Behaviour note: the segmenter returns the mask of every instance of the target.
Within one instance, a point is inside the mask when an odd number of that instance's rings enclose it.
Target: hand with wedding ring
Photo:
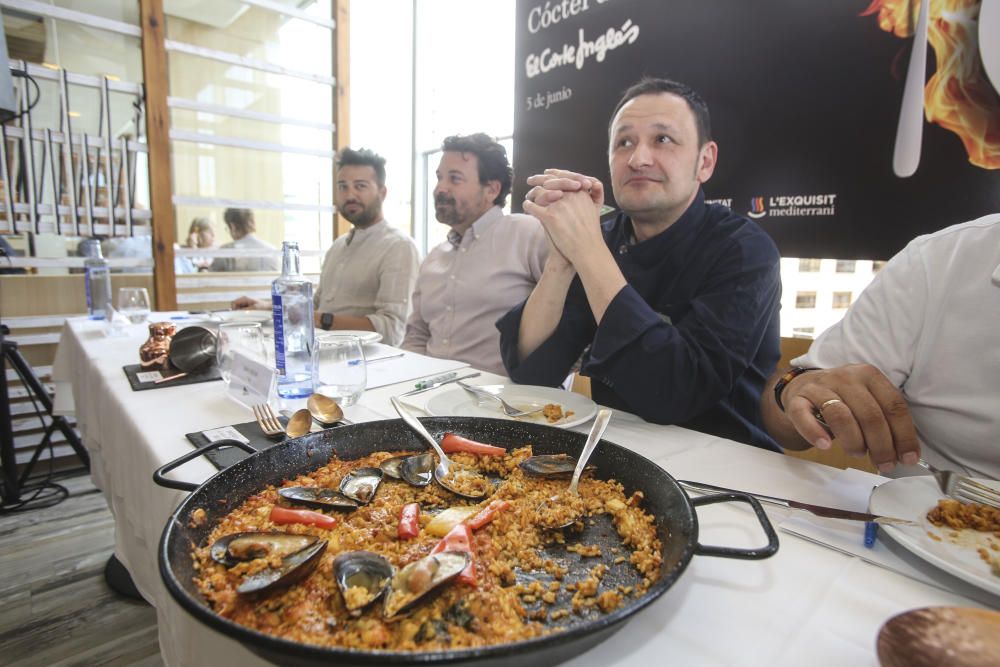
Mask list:
[[[831,369],[806,371],[793,379],[783,388],[782,397],[786,415],[802,438],[819,449],[829,449],[832,438],[836,438],[849,456],[862,456],[867,452],[880,472],[890,472],[897,462],[912,466],[920,457],[920,446],[905,398],[881,371],[869,364],[856,364]]]

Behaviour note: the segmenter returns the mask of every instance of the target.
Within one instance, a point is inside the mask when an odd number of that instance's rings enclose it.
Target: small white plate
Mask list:
[[[205,314],[193,314],[192,318],[211,323],[251,323],[258,322],[264,325],[272,324],[272,312],[268,310],[252,309],[243,309],[241,310],[221,311]]]
[[[316,332],[316,338],[321,339],[325,337],[336,336],[354,336],[358,337],[363,345],[373,344],[382,341],[382,334],[373,331],[355,330],[344,330],[336,329],[327,331],[321,330]]]
[[[596,412],[597,406],[592,400],[582,395],[555,388],[536,386],[512,384],[508,385],[490,385],[481,387],[501,396],[507,402],[516,408],[524,410],[540,408],[549,403],[561,405],[563,412],[572,411],[573,414],[556,422],[549,422],[540,412],[515,420],[567,428],[581,424],[591,419]],[[513,419],[506,416],[498,403],[487,398],[479,399],[460,387],[456,387],[430,398],[427,403],[427,411],[434,416],[466,416]]]
[[[968,530],[959,531],[958,544],[952,542],[949,536],[953,531],[947,528],[939,528],[928,521],[926,515],[944,497],[933,476],[923,476],[899,478],[880,485],[873,491],[870,501],[870,511],[875,514],[909,519],[918,524],[913,526],[882,525],[881,529],[909,551],[935,566],[986,591],[1000,595],[1000,578],[992,574],[990,565],[979,557],[976,547],[985,546],[989,552],[988,538],[991,534]],[[996,487],[998,483],[979,479],[983,483]],[[940,541],[933,539],[930,534],[940,537]]]

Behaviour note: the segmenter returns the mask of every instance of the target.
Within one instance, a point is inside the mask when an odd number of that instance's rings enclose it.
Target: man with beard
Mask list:
[[[434,195],[436,219],[451,228],[446,241],[432,250],[422,264],[413,296],[413,311],[407,323],[403,348],[437,357],[461,360],[476,368],[499,373],[504,373],[499,350],[499,335],[494,324],[499,317],[531,292],[541,275],[547,250],[543,229],[535,218],[521,214],[504,215],[502,208],[512,183],[512,173],[504,147],[481,133],[465,136],[454,136],[444,139]]]
[[[335,201],[338,211],[354,226],[349,233],[336,239],[324,258],[319,284],[314,295],[316,326],[325,330],[362,330],[379,332],[386,343],[397,346],[401,341],[419,264],[418,254],[413,239],[386,223],[381,208],[387,193],[385,182],[385,159],[368,149],[354,150],[345,147],[338,156]],[[268,305],[264,303],[243,297],[233,302],[233,308]]]
[[[714,172],[718,147],[711,139],[708,107],[700,96],[684,84],[661,79],[645,79],[628,89],[612,114],[609,130],[609,163],[613,193],[622,213],[602,225],[598,218],[604,190],[598,179],[555,169],[530,178],[525,210],[541,220],[552,246],[541,280],[528,299],[499,320],[503,358],[511,378],[520,383],[555,386],[582,356],[582,374],[590,376],[596,402],[624,409],[654,423],[679,425],[761,447],[781,451],[762,427],[759,406],[760,392],[779,359],[780,256],[772,241],[756,224],[726,207],[706,204],[701,186]]]

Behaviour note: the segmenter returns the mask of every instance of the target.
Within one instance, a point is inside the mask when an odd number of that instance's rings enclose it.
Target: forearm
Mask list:
[[[600,324],[610,304],[615,297],[628,283],[607,247],[602,244],[596,247],[590,252],[577,259],[574,267],[579,274],[592,312],[596,322]]]
[[[366,316],[335,315],[333,322],[331,326],[331,330],[351,330],[376,331],[370,319]]]
[[[568,290],[575,275],[573,268],[564,262],[550,260],[546,265],[541,277],[526,302],[518,333],[518,353],[519,361],[523,361],[553,334],[562,316]]]

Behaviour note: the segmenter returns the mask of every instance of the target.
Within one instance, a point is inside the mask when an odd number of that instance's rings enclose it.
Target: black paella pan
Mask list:
[[[255,492],[324,465],[334,453],[342,460],[358,459],[375,451],[423,450],[422,442],[402,421],[397,419],[345,426],[289,440],[257,453],[223,470],[199,486],[169,479],[164,474],[220,444],[241,445],[231,440],[195,450],[156,471],[154,479],[163,486],[192,491],[171,516],[160,540],[159,570],[167,588],[180,605],[200,621],[247,646],[262,657],[282,665],[420,665],[429,664],[524,665],[552,665],[575,656],[606,639],[673,585],[694,555],[747,559],[764,559],[777,552],[778,538],[757,501],[748,495],[731,493],[690,499],[667,472],[641,455],[604,440],[598,445],[590,461],[598,478],[619,480],[628,495],[639,489],[646,496],[642,507],[656,518],[658,535],[663,545],[663,563],[658,580],[639,598],[627,598],[623,605],[609,614],[571,615],[547,625],[561,627],[562,631],[519,642],[471,649],[413,652],[369,651],[320,647],[270,636],[244,627],[216,614],[199,594],[193,580],[192,545],[202,545],[217,522]],[[578,454],[587,438],[582,434],[537,424],[495,419],[451,417],[420,420],[438,439],[445,431],[510,449],[532,443],[534,454]],[[769,540],[764,548],[749,550],[698,544],[697,505],[740,500],[751,505]],[[609,547],[621,544],[617,533],[599,517],[586,526],[581,542],[603,546],[601,560],[591,558],[573,569],[575,554],[566,553],[563,546],[553,545],[550,557],[563,559],[570,567],[569,582],[575,571],[604,561],[611,568],[605,580],[612,586],[633,584],[638,575],[628,562],[614,566]],[[196,527],[190,520],[192,511],[204,508],[208,520]]]

